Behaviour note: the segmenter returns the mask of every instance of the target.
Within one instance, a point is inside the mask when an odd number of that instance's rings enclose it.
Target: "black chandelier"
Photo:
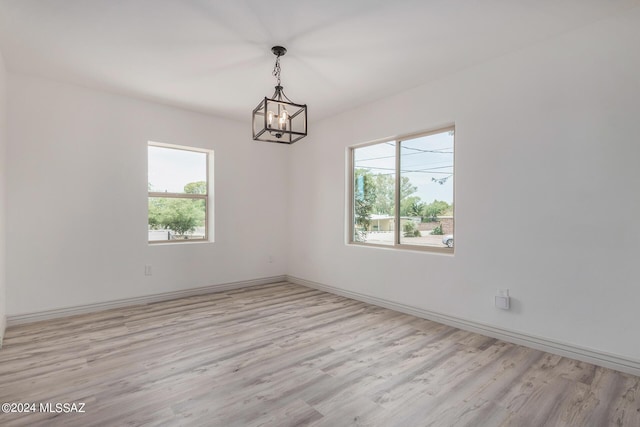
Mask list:
[[[275,46],[271,49],[276,58],[275,67],[274,65],[273,74],[276,78],[277,82],[273,96],[270,98],[265,97],[253,111],[252,117],[253,135],[253,140],[280,143],[291,144],[301,139],[307,135],[307,105],[293,103],[284,93],[280,77],[280,57],[286,54],[287,50],[281,46]]]

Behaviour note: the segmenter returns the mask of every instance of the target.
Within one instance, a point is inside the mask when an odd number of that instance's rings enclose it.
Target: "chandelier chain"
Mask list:
[[[280,62],[280,56],[277,56],[277,57],[274,68],[272,74],[277,80],[277,85],[280,86],[281,86],[281,80],[280,75],[281,71]]]

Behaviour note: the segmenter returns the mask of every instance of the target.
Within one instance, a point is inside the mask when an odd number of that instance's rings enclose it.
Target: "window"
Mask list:
[[[430,132],[350,148],[351,179],[350,204],[350,243],[453,252],[454,202],[454,126]]]
[[[148,237],[149,243],[206,241],[209,237],[208,227],[210,183],[209,178],[209,164],[211,152],[193,148],[154,143],[149,143],[148,150]]]

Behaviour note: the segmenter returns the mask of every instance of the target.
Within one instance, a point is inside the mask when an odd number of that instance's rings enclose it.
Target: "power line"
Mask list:
[[[374,160],[378,160],[391,158],[395,158],[395,153],[394,155],[375,157],[371,158],[359,159],[354,160],[357,162],[361,162]],[[412,155],[418,155],[423,153],[421,152],[416,152],[414,153],[410,153],[402,154],[401,157],[403,158]],[[435,154],[448,154],[450,153],[439,152]]]
[[[402,148],[416,151],[421,152],[429,153],[444,154],[453,154],[453,151],[441,151],[444,150],[448,150],[449,148],[434,149],[434,150],[421,149],[413,147],[408,147],[401,144],[400,146],[401,150]],[[388,142],[384,144],[390,145],[395,147],[395,143]]]
[[[451,168],[454,166],[452,165],[449,165],[445,166],[434,167],[423,169],[419,169],[422,171],[429,170],[440,169]],[[409,171],[411,170],[405,170],[405,172]]]
[[[442,172],[432,171],[435,169],[453,168],[452,164],[451,166],[446,166],[426,169],[408,170],[400,170],[401,173],[421,173],[442,174],[451,174],[451,172]],[[395,168],[372,167],[360,167],[360,169],[373,170],[382,170],[395,171]]]
[[[404,149],[427,153],[446,154],[453,154],[453,151],[444,151],[442,150],[447,150],[450,148],[435,149],[431,150],[415,148],[414,147],[410,147],[402,146],[401,144],[401,148]]]

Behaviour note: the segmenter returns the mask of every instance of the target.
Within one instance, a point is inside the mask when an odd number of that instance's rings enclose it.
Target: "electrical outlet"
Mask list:
[[[145,276],[151,276],[152,274],[152,266],[150,265],[145,265]]]
[[[494,304],[496,308],[499,308],[504,310],[508,310],[510,307],[510,303],[509,290],[507,289],[498,289],[497,294],[494,298]]]

